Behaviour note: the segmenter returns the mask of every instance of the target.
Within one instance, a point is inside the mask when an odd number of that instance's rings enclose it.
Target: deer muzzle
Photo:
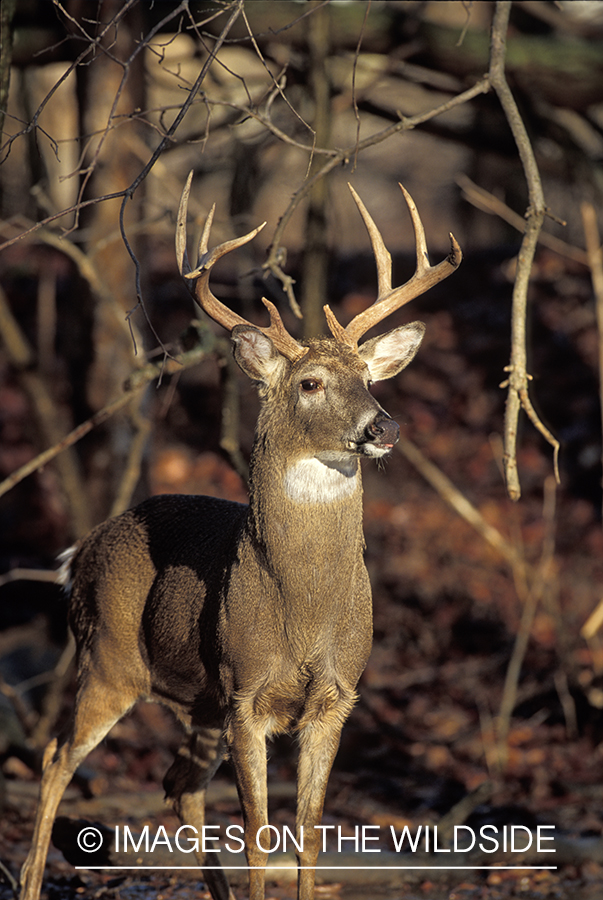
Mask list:
[[[365,427],[365,437],[367,442],[384,450],[390,450],[399,439],[399,426],[387,413],[380,411],[370,423]]]

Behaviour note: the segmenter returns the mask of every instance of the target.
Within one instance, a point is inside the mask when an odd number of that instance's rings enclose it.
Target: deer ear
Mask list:
[[[249,376],[252,380],[270,384],[281,370],[281,368],[285,363],[285,359],[276,349],[271,339],[258,329],[245,325],[237,325],[232,329],[231,337],[235,359],[242,371]]]
[[[409,364],[418,350],[425,332],[425,325],[420,321],[399,327],[367,341],[359,347],[358,353],[368,367],[372,381],[386,380],[396,375]]]

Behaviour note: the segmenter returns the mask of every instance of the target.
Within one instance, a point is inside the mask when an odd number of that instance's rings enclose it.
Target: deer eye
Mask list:
[[[323,389],[321,382],[315,379],[303,379],[300,383],[301,390],[305,393],[316,393]]]

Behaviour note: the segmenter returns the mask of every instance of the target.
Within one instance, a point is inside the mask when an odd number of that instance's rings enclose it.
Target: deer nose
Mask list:
[[[368,440],[383,446],[392,446],[399,440],[399,428],[396,422],[384,412],[380,412],[366,428],[365,433]]]

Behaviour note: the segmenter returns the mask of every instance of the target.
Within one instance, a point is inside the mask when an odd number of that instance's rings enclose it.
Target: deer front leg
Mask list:
[[[206,788],[219,766],[225,754],[225,747],[221,728],[193,727],[193,733],[186,738],[178,752],[174,762],[166,774],[163,783],[166,793],[166,798],[172,800],[174,808],[183,824],[194,826],[197,835],[202,835],[205,822],[205,800]],[[235,900],[224,872],[220,867],[220,859],[217,853],[204,853],[200,850],[195,854],[203,870],[203,876],[213,900]]]
[[[245,850],[249,871],[249,900],[264,900],[265,884],[265,868],[268,854],[262,850],[258,844],[258,834],[261,828],[268,825],[267,800],[267,769],[266,740],[264,730],[252,722],[238,720],[232,722],[229,731],[229,740],[231,757],[235,767],[238,791],[244,819],[244,830]]]
[[[338,748],[343,724],[354,702],[351,696],[322,716],[316,718],[300,730],[297,784],[296,839],[303,850],[297,853],[300,869],[298,879],[298,900],[314,900],[315,868],[322,841],[322,831],[315,826],[320,825],[328,780]]]

